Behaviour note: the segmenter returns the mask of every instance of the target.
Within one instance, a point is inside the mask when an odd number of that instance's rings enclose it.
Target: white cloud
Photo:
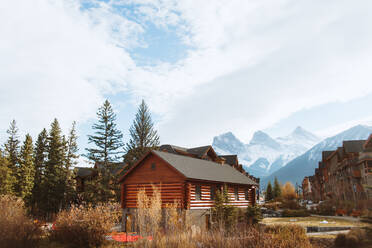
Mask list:
[[[50,1],[44,0],[28,1],[14,0],[0,6],[0,30],[2,37],[0,43],[0,105],[9,107],[0,109],[0,123],[8,123],[12,117],[28,127],[46,126],[55,115],[68,124],[73,120],[83,121],[92,116],[102,99],[102,95],[124,90],[132,94],[134,102],[143,96],[153,111],[161,116],[162,120],[158,125],[162,141],[182,145],[193,145],[209,143],[212,137],[220,132],[231,130],[247,140],[254,130],[266,128],[296,111],[333,101],[346,101],[372,92],[370,81],[372,61],[372,33],[370,29],[372,17],[368,12],[372,4],[368,1],[361,1],[356,4],[349,1],[313,1],[283,0],[273,1],[263,0],[241,1],[229,0],[204,3],[194,0],[183,1],[169,0],[137,0],[127,1],[113,0],[108,3],[97,1],[89,1],[94,7],[82,11],[79,1]],[[142,39],[148,21],[163,29],[174,27],[178,36],[191,47],[185,58],[173,64],[160,62],[151,67],[140,67],[131,59],[130,48],[146,45]],[[117,8],[125,5],[131,8]]]

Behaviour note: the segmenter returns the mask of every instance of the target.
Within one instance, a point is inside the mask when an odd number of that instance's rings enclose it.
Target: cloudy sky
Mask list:
[[[298,125],[321,136],[327,136],[357,124],[372,124],[372,14],[372,1],[366,0],[353,1],[345,0],[244,0],[209,1],[187,0],[113,0],[109,1],[83,0],[13,0],[1,2],[0,8],[0,140],[5,140],[10,120],[15,118],[22,134],[29,132],[34,136],[44,127],[49,127],[53,118],[57,117],[66,132],[74,120],[78,121],[80,147],[86,146],[86,135],[90,133],[96,110],[106,98],[111,101],[118,116],[118,125],[128,139],[128,130],[139,102],[144,98],[150,107],[162,142],[185,146],[210,144],[214,136],[230,130],[247,143],[255,130],[264,130],[274,137],[287,134]]]

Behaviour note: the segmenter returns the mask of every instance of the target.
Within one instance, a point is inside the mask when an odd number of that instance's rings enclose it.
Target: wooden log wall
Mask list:
[[[169,204],[177,203],[180,204],[179,207],[184,207],[184,183],[177,182],[173,183],[153,184],[148,183],[136,184],[125,184],[124,189],[122,193],[124,197],[121,198],[123,199],[122,204],[122,208],[137,208],[137,195],[140,190],[144,188],[148,197],[152,196],[154,191],[153,186],[157,187],[161,194],[162,206],[164,208]]]
[[[208,209],[214,206],[214,201],[211,197],[211,186],[218,186],[213,184],[205,184],[191,183],[190,188],[190,204],[189,209]],[[253,187],[252,188],[242,187],[238,187],[238,192],[239,198],[237,201],[235,198],[235,186],[228,186],[228,193],[230,202],[229,204],[233,206],[243,208],[254,204],[255,200],[255,191]],[[199,200],[196,199],[196,185],[199,185],[201,188],[201,199]],[[245,199],[245,189],[248,189],[248,200]]]

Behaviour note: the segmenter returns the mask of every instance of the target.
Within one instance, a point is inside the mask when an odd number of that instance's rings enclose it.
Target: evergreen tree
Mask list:
[[[116,176],[114,173],[117,161],[122,153],[123,141],[122,143],[123,136],[120,130],[117,129],[115,121],[116,121],[116,115],[113,110],[111,105],[107,99],[97,112],[98,122],[91,127],[95,130],[95,135],[88,135],[89,143],[93,143],[96,147],[86,149],[88,153],[86,157],[95,162],[97,172],[97,176],[91,181],[87,183],[86,188],[85,197],[87,201],[100,202],[104,202],[116,199],[116,195],[115,191],[119,191],[119,187],[116,181]]]
[[[44,193],[43,194],[45,198],[40,204],[43,204],[42,209],[47,213],[54,213],[59,211],[62,206],[63,201],[64,197],[66,180],[65,157],[65,145],[61,129],[56,118],[51,125],[51,128],[49,132],[47,152],[48,154],[46,163],[44,180],[42,185]]]
[[[135,163],[139,159],[147,152],[152,149],[156,148],[160,144],[159,137],[156,130],[154,129],[152,119],[148,107],[143,99],[139,107],[132,125],[129,130],[131,138],[129,142],[126,145],[125,151],[126,153],[125,158],[125,162],[131,165]]]
[[[67,137],[66,148],[67,152],[66,153],[66,161],[65,165],[67,174],[66,177],[66,185],[65,200],[64,202],[66,206],[75,201],[76,197],[77,197],[76,186],[76,181],[73,172],[72,167],[73,167],[78,163],[77,160],[79,158],[78,151],[77,141],[76,126],[76,122],[73,122],[68,138]]]
[[[14,193],[13,188],[13,186],[15,182],[16,181],[11,169],[10,168],[10,164],[6,157],[4,155],[0,148],[0,195],[5,194],[12,194]]]
[[[276,198],[280,197],[281,195],[281,188],[279,183],[276,177],[275,176],[274,186],[273,193],[273,197]]]
[[[19,146],[20,142],[18,136],[18,129],[16,125],[16,121],[14,119],[10,124],[10,126],[7,132],[9,136],[5,144],[5,155],[9,163],[9,167],[11,170],[12,176],[10,176],[14,179],[12,187],[15,192],[19,192],[19,189],[17,184],[18,178],[19,156]]]
[[[273,198],[273,194],[271,182],[269,180],[267,187],[265,196],[265,200],[268,201],[272,200]]]
[[[46,197],[42,194],[46,192],[42,190],[42,186],[44,178],[46,158],[47,158],[48,140],[48,134],[46,129],[44,128],[38,136],[37,140],[35,144],[34,155],[34,163],[35,171],[34,186],[32,190],[31,204],[33,213],[37,215],[38,206],[42,201],[46,201]]]
[[[111,105],[107,99],[102,106],[97,110],[98,123],[96,123],[91,127],[96,130],[94,135],[88,135],[88,139],[89,143],[93,143],[95,146],[95,148],[87,148],[88,153],[86,156],[91,160],[95,162],[101,162],[106,166],[111,162],[116,162],[122,153],[121,149],[123,146],[122,138],[123,138],[121,131],[116,128],[116,115],[113,110]]]
[[[18,174],[19,182],[18,181],[19,189],[19,196],[27,203],[29,203],[31,197],[32,191],[34,184],[35,171],[33,155],[33,144],[31,136],[27,134],[23,145],[21,148],[20,159],[19,164],[19,176]]]

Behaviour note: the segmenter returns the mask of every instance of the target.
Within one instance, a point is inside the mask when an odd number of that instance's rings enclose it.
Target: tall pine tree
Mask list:
[[[67,175],[65,167],[65,145],[61,129],[56,118],[51,125],[48,138],[48,148],[47,150],[48,154],[46,163],[45,174],[43,184],[43,194],[45,198],[42,202],[43,206],[43,210],[47,213],[55,213],[59,211],[62,207],[62,203],[63,203],[66,184],[66,175]]]
[[[3,153],[0,148],[0,194],[0,195],[7,194],[14,194],[13,186],[15,183],[15,178],[10,167],[10,164],[8,160],[3,154]]]
[[[273,198],[276,198],[281,197],[281,188],[279,183],[276,177],[275,178],[273,192]]]
[[[79,157],[78,152],[77,137],[78,139],[76,132],[76,122],[73,122],[66,144],[66,160],[65,165],[67,174],[66,177],[66,187],[65,198],[64,203],[66,207],[75,201],[77,196],[76,185],[76,181],[74,177],[73,170],[72,170],[74,166],[78,163],[77,160]]]
[[[116,191],[118,190],[118,186],[116,182],[116,176],[114,173],[119,158],[122,153],[123,143],[123,136],[120,130],[117,129],[115,121],[116,121],[116,116],[111,105],[107,99],[97,112],[98,123],[95,123],[92,127],[95,131],[94,135],[88,135],[89,143],[93,143],[96,147],[86,149],[87,151],[86,157],[95,162],[97,171],[97,175],[94,180],[87,183],[86,188],[85,197],[87,201],[98,202],[104,202],[116,199]]]
[[[46,198],[44,194],[46,191],[42,187],[44,181],[44,177],[46,162],[48,146],[48,134],[46,129],[44,128],[40,133],[35,144],[34,155],[35,176],[34,181],[34,186],[32,190],[32,194],[31,201],[32,211],[35,215],[39,214],[39,206],[42,201],[46,201]]]
[[[265,200],[268,201],[273,200],[274,197],[273,194],[271,182],[269,180],[267,187],[265,196]]]
[[[86,156],[91,160],[95,162],[99,162],[106,166],[111,162],[116,162],[120,158],[121,150],[123,146],[123,136],[120,130],[117,129],[115,121],[116,121],[116,116],[110,103],[107,99],[102,106],[97,110],[98,123],[95,123],[92,127],[95,131],[94,135],[88,135],[88,142],[93,143],[95,147],[86,149],[88,153]]]
[[[14,184],[12,185],[13,189],[15,192],[19,192],[19,188],[16,182],[20,179],[16,176],[18,176],[19,160],[19,149],[20,149],[19,145],[20,143],[18,135],[18,130],[15,119],[10,124],[10,126],[7,132],[9,136],[4,146],[5,146],[5,156],[9,163],[9,167],[11,170],[12,176],[15,180],[14,179]]]
[[[133,164],[147,152],[152,149],[158,147],[160,143],[159,138],[157,132],[154,128],[150,112],[144,100],[143,99],[139,107],[132,125],[129,130],[131,138],[130,141],[126,144],[125,151],[126,153],[125,158],[125,162],[131,165]]]
[[[34,184],[35,171],[33,155],[33,142],[31,136],[27,134],[20,153],[19,166],[18,174],[19,182],[18,181],[19,189],[19,195],[28,205],[31,199],[32,191]]]

